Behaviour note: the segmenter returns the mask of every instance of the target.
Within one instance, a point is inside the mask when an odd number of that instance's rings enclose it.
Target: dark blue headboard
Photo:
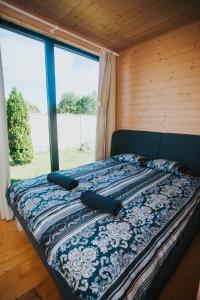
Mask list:
[[[191,171],[192,175],[196,176],[200,176],[200,136],[196,135],[180,134],[169,133],[151,132],[144,131],[126,130],[119,130],[114,132],[112,138],[111,151],[111,155],[114,155],[124,153],[131,153],[140,154],[147,157],[151,159],[156,158],[163,158],[176,161],[182,163]]]

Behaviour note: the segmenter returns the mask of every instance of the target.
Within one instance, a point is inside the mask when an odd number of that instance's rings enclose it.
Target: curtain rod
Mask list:
[[[103,50],[106,50],[117,56],[119,56],[119,54],[111,50],[97,44],[82,37],[77,34],[71,32],[62,28],[61,28],[57,25],[55,25],[41,18],[34,15],[19,8],[15,7],[15,6],[0,0],[0,4],[1,4],[11,9],[24,15],[42,23],[49,26],[53,27],[54,28],[50,30],[51,34],[54,34],[56,30],[57,31],[60,31],[78,39],[96,47]]]

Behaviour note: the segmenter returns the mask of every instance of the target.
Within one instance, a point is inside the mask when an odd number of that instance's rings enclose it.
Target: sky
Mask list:
[[[7,98],[13,86],[15,86],[22,94],[24,99],[37,106],[38,106],[41,112],[47,112],[46,98],[46,89],[45,66],[44,44],[41,42],[4,29],[0,29],[1,51],[3,66],[5,93]],[[55,48],[55,63],[56,85],[56,93],[57,103],[59,102],[63,94],[67,92],[73,92],[78,95],[81,96],[89,94],[98,89],[98,73],[99,63],[81,56],[59,48]]]

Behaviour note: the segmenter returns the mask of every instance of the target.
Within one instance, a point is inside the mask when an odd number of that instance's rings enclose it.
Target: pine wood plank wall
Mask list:
[[[117,129],[130,129],[179,133],[200,134],[200,20],[169,32],[158,37],[132,47],[121,52],[117,60],[117,112],[116,117]]]

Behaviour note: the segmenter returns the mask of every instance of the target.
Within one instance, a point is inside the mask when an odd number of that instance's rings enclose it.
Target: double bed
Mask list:
[[[7,194],[9,203],[18,219],[56,283],[64,299],[85,299],[89,300],[102,299],[156,299],[160,291],[181,258],[184,252],[199,229],[200,207],[200,137],[192,135],[158,133],[137,131],[121,130],[115,132],[112,137],[111,158],[69,170],[58,171],[59,173],[75,178],[79,183],[78,187],[70,192],[60,186],[48,182],[46,175],[16,183],[10,187]],[[123,207],[117,216],[96,210],[82,204],[80,197],[83,192],[89,190],[94,191],[110,199],[122,202]],[[149,160],[161,159],[178,161],[190,170],[190,174],[178,174],[143,164],[139,165],[132,160],[132,153],[144,156]]]

